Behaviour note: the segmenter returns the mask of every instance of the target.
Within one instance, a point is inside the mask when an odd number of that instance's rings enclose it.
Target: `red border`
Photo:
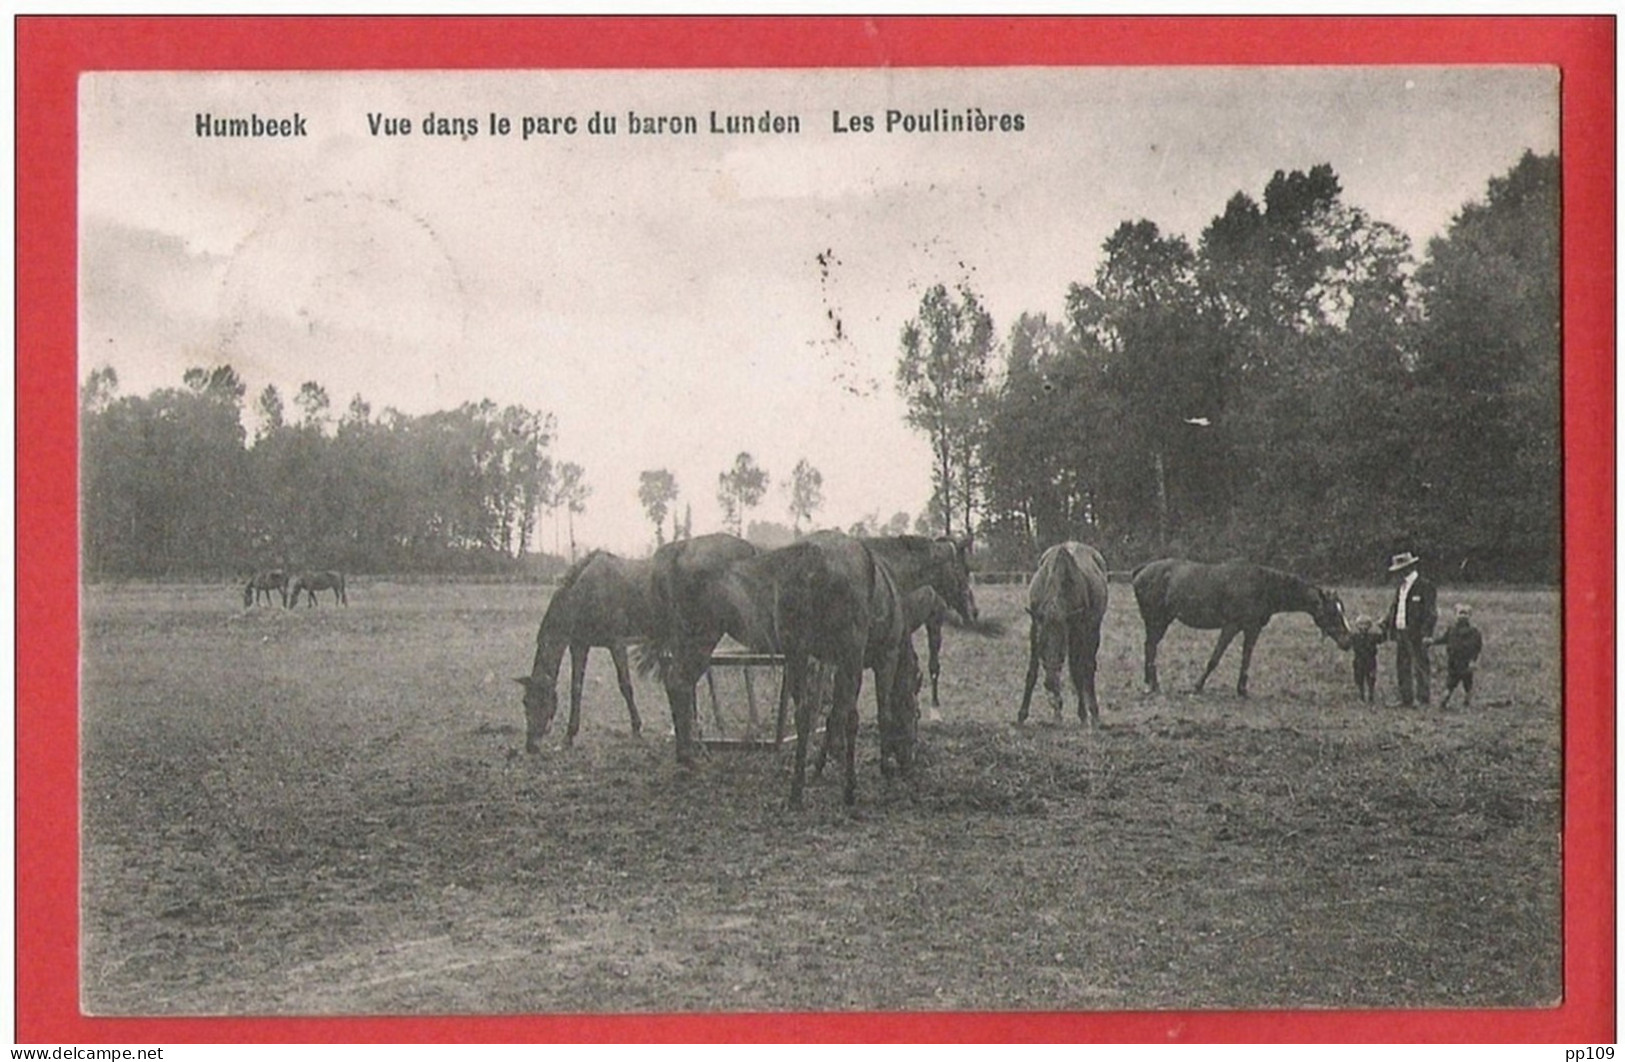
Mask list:
[[[17,881],[16,1034],[20,1042],[394,1042],[863,1040],[892,1041],[1612,1042],[1615,1036],[1614,559],[1614,21],[1611,17],[1509,18],[661,18],[20,18],[16,18],[17,106],[17,718]],[[1435,64],[1535,63],[1561,66],[1564,194],[1566,532],[1565,1003],[1550,1010],[1386,1012],[593,1016],[498,1018],[216,1019],[89,1019],[77,1011],[77,692],[76,421],[76,83],[83,71],[177,69],[669,68],[1221,64]]]

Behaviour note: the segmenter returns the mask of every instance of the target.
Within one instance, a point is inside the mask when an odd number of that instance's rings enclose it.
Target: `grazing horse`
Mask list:
[[[293,577],[288,586],[286,607],[292,608],[296,605],[301,591],[307,595],[307,608],[316,605],[318,591],[331,590],[335,595],[335,604],[341,603],[347,606],[347,599],[344,576],[341,572],[327,570],[301,573]]]
[[[596,549],[567,570],[552,597],[538,629],[532,674],[514,680],[524,687],[523,701],[526,719],[526,751],[534,754],[556,715],[558,673],[566,647],[571,654],[571,693],[566,745],[571,746],[579,730],[585,668],[590,647],[609,649],[634,734],[640,733],[642,724],[635,702],[626,649],[627,641],[650,637],[657,626],[651,590],[652,561],[627,559]]]
[[[911,768],[917,729],[917,711],[907,711],[896,696],[897,669],[906,639],[901,598],[890,569],[867,544],[839,532],[820,532],[736,568],[757,567],[758,577],[774,585],[776,629],[785,659],[784,691],[796,704],[796,749],[789,802],[793,808],[802,805],[807,745],[817,707],[816,699],[806,695],[810,660],[816,659],[832,670],[833,698],[829,726],[843,732],[845,761],[843,800],[849,807],[855,803],[857,703],[865,668],[873,671],[880,729],[882,771],[889,774],[892,761],[905,772]]]
[[[948,609],[933,587],[923,586],[912,593],[904,595],[901,601],[904,631],[893,687],[893,716],[911,715],[916,727],[919,716],[919,695],[924,678],[913,642],[913,633],[923,625],[927,627],[930,666],[935,706],[942,619]],[[842,730],[831,725],[830,716],[826,714],[824,739],[820,744],[813,771],[815,777],[821,777],[832,743],[839,747]],[[819,686],[813,697],[820,704],[824,703],[823,689]],[[883,772],[889,764],[883,760]]]
[[[800,804],[805,776],[806,742],[815,706],[806,693],[810,660],[815,659],[832,668],[836,698],[835,719],[855,738],[857,699],[864,667],[874,669],[881,722],[883,763],[893,759],[906,770],[912,761],[914,730],[889,712],[897,658],[903,636],[899,597],[888,570],[862,542],[838,532],[821,532],[767,554],[730,535],[710,535],[662,547],[655,555],[653,585],[662,627],[656,639],[662,677],[671,706],[680,763],[692,763],[694,688],[719,640],[725,634],[758,652],[783,652],[786,661],[780,702],[793,697],[797,708],[797,756],[790,797],[792,805]],[[845,800],[855,801],[855,762],[849,743]]]
[[[1042,665],[1045,689],[1049,693],[1057,721],[1063,710],[1060,674],[1063,663],[1068,664],[1080,720],[1091,725],[1100,723],[1096,683],[1097,660],[1103,619],[1108,605],[1108,583],[1106,565],[1102,555],[1090,545],[1065,541],[1046,550],[1030,583],[1027,610],[1030,617],[1029,660],[1018,723],[1026,721],[1038,673]]]
[[[1303,612],[1311,616],[1323,635],[1334,639],[1341,650],[1350,645],[1350,631],[1339,596],[1284,571],[1238,561],[1214,564],[1162,558],[1134,569],[1132,583],[1145,629],[1145,683],[1151,693],[1159,689],[1156,667],[1157,647],[1170,624],[1176,619],[1188,626],[1202,630],[1220,629],[1218,642],[1195,689],[1200,693],[1236,634],[1242,632],[1244,639],[1237,694],[1246,697],[1251,656],[1261,630],[1277,612]]]
[[[257,604],[262,595],[266,604],[270,605],[270,596],[273,590],[279,594],[282,605],[286,608],[288,579],[286,572],[281,569],[273,569],[258,572],[251,576],[244,587],[243,604],[245,609]]]

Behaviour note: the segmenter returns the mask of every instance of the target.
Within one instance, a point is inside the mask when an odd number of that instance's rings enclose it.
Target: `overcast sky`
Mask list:
[[[1060,315],[1068,284],[1092,279],[1100,245],[1121,221],[1145,218],[1194,242],[1237,191],[1259,199],[1272,173],[1330,162],[1350,203],[1408,233],[1417,253],[1524,152],[1557,150],[1557,76],[1554,68],[1471,68],[1170,68],[784,72],[497,72],[398,74],[90,74],[81,81],[81,373],[114,366],[125,394],[178,385],[186,366],[231,363],[255,395],[274,383],[288,401],[306,379],[324,384],[339,411],[355,396],[415,414],[484,398],[554,412],[560,429],[554,456],[583,464],[594,493],[576,527],[580,542],[638,554],[654,541],[635,495],[641,469],[670,468],[701,532],[719,528],[716,479],[740,450],[752,452],[774,482],[753,518],[787,521],[785,483],[803,456],[824,473],[824,525],[921,509],[930,495],[928,445],[906,427],[892,381],[900,331],[929,285],[967,279],[983,295],[1001,337],[1022,311]],[[831,117],[940,109],[1023,116],[1020,133],[835,133]],[[287,140],[199,138],[196,115],[302,117],[308,135]],[[711,135],[710,111],[799,117],[799,136]],[[619,119],[617,135],[521,136],[525,117],[574,115],[583,126],[595,110]],[[697,136],[630,136],[627,115],[695,115]],[[425,136],[420,125],[428,115],[477,118],[476,137]],[[369,113],[412,120],[410,136],[372,135]],[[491,113],[511,118],[509,135],[490,135]]]

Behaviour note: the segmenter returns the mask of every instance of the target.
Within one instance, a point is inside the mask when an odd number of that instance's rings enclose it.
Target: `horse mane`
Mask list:
[[[1280,596],[1281,603],[1290,607],[1297,607],[1313,614],[1325,599],[1325,590],[1302,576],[1285,570],[1263,565],[1253,566],[1266,577]]]
[[[601,549],[594,549],[566,569],[550,599],[537,632],[537,641],[539,647],[550,633],[555,630],[559,624],[569,622],[565,617],[568,609],[559,603],[569,600],[566,595],[588,565],[600,556],[614,556]]]
[[[585,569],[592,561],[601,556],[614,556],[603,549],[594,549],[570,566],[561,577],[554,593],[555,597],[567,591],[574,584]]]
[[[917,554],[930,555],[938,542],[951,541],[944,539],[933,539],[923,536],[910,534],[891,536],[868,536],[859,540],[869,549],[879,548],[882,552],[893,548]]]

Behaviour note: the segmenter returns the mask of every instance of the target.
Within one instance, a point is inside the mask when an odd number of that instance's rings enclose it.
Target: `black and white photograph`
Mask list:
[[[1556,1007],[1564,1000],[1562,300],[1559,69],[1540,65],[1207,66],[674,70],[88,71],[78,80],[78,404],[81,532],[79,998],[98,1017],[1187,1011]]]

